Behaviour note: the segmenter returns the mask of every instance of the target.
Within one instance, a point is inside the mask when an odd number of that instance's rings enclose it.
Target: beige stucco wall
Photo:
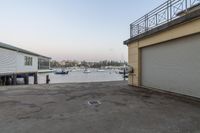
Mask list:
[[[186,36],[191,35],[196,33],[200,33],[200,19],[198,19],[185,23],[183,23],[181,24],[171,28],[171,29],[161,32],[158,33],[148,37],[140,39],[140,40],[128,44],[128,59],[129,65],[131,65],[134,69],[134,74],[129,74],[129,84],[132,85],[139,86],[140,84],[140,72],[141,74],[140,65],[140,49],[147,46],[154,45],[159,43]]]
[[[128,83],[131,85],[139,85],[138,79],[139,77],[139,72],[138,74],[139,70],[139,62],[138,64],[139,60],[139,52],[138,43],[136,43],[138,42],[134,43],[128,46],[128,59],[129,65],[133,67],[134,69],[134,73],[130,74],[129,73],[129,78]]]
[[[196,33],[200,32],[200,19],[196,20],[194,20],[190,22],[186,23],[184,23],[175,27],[173,27],[170,29],[163,32],[161,32],[152,36],[142,39],[138,41],[140,49],[142,47],[143,47],[159,43],[166,41],[167,41],[178,38],[190,35]]]

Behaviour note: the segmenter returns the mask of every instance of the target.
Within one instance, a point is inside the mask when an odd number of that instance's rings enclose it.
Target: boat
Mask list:
[[[52,69],[47,69],[49,70],[38,70],[38,73],[52,73],[56,71]]]
[[[76,69],[72,69],[71,72],[76,72],[77,70]]]
[[[87,69],[86,69],[82,72],[85,73],[91,73],[91,71]]]
[[[69,71],[62,70],[60,71],[56,71],[55,74],[67,75],[69,72]]]
[[[97,70],[97,72],[104,72],[106,71],[102,69],[98,69],[100,70]]]
[[[128,74],[126,74],[121,77],[125,78],[128,78]]]
[[[125,68],[125,73],[124,70],[119,71],[119,74],[128,74],[128,72]]]

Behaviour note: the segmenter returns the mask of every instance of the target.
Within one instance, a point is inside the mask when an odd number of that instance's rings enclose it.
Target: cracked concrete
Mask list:
[[[38,85],[20,86],[0,87],[0,133],[200,133],[200,103],[186,100],[161,93],[152,91],[129,86],[128,86],[126,81],[120,81],[116,82],[83,83],[67,84]],[[88,100],[99,100],[102,104],[95,106],[88,106]]]

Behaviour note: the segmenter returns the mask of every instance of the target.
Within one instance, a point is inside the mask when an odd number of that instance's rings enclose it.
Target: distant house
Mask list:
[[[50,62],[51,58],[35,53],[19,48],[3,43],[0,43],[0,76],[5,75],[15,74],[36,73],[41,69],[50,69]]]

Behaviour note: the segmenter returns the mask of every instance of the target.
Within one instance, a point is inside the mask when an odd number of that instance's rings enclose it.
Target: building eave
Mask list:
[[[19,48],[5,43],[0,42],[0,48],[7,49],[8,50],[15,51],[26,54],[34,56],[41,57],[49,59],[52,59],[50,57],[44,56],[30,51]]]

